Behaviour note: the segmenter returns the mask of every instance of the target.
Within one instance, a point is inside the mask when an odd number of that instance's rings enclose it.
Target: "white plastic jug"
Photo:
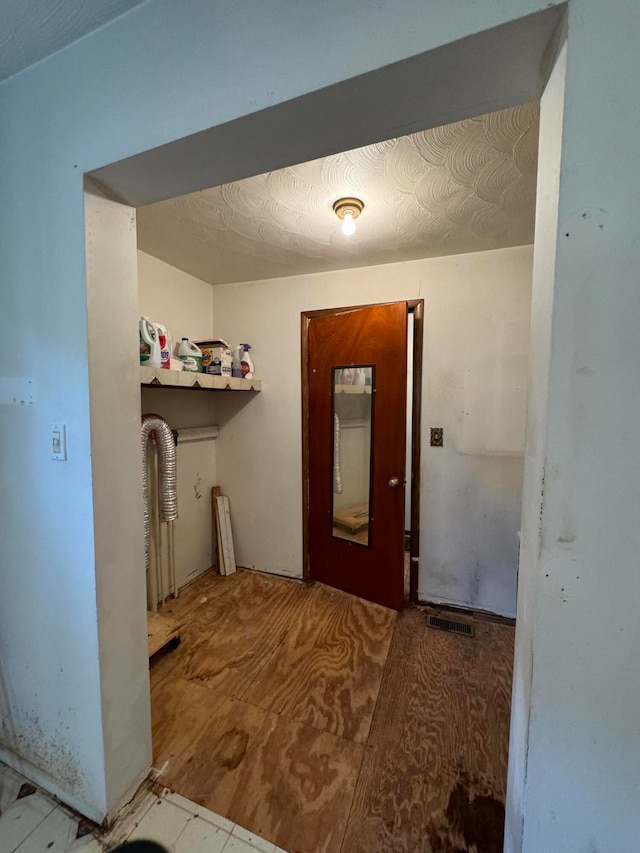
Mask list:
[[[202,352],[198,346],[186,337],[182,337],[181,341],[178,345],[177,350],[177,356],[184,364],[184,369],[196,372],[201,371],[202,359]]]
[[[140,364],[149,367],[160,368],[162,364],[161,359],[161,354],[160,339],[158,330],[151,320],[147,317],[141,316],[139,323],[140,355]]]
[[[159,335],[161,350],[161,367],[164,369],[170,369],[171,353],[173,349],[173,340],[171,334],[163,324],[158,323],[153,325],[155,325]]]

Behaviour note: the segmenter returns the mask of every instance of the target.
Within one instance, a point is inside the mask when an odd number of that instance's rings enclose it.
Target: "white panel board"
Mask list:
[[[221,563],[224,563],[224,574],[229,575],[235,573],[236,569],[235,555],[231,528],[229,498],[226,496],[216,496],[216,502],[217,508],[218,530],[220,538],[220,553],[222,557]]]

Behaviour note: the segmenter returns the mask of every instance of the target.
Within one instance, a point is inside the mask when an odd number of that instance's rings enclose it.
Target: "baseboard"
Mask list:
[[[421,606],[428,606],[452,612],[456,612],[473,615],[476,618],[499,623],[515,626],[516,622],[515,614],[508,613],[479,608],[469,603],[452,601],[439,597],[429,597],[419,594],[418,603]]]
[[[298,574],[289,574],[282,572],[274,571],[266,569],[258,569],[254,567],[238,566],[236,568],[257,573],[278,577],[289,580],[294,580],[301,581],[304,579],[302,573]]]

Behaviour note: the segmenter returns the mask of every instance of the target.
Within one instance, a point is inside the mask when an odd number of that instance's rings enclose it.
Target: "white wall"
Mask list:
[[[522,531],[513,694],[510,739],[508,792],[509,806],[506,811],[505,831],[506,849],[513,852],[521,849],[525,805],[524,801],[527,764],[529,718],[538,578],[537,563],[539,556],[541,525],[540,510],[544,494],[544,474],[546,455],[545,423],[548,397],[554,270],[558,221],[558,204],[566,58],[566,49],[554,69],[541,102],[541,116],[536,213],[536,244],[534,248],[531,331],[529,371],[529,394],[525,472],[525,489],[523,495]]]
[[[115,379],[100,385],[91,376],[104,377],[113,358],[106,329],[122,327],[121,300],[105,301],[102,327],[90,327],[98,342],[90,377],[88,359],[87,287],[82,176],[96,168],[309,93],[537,10],[540,0],[511,0],[503,7],[482,8],[465,0],[438,0],[426,10],[411,0],[375,7],[358,0],[347,8],[336,0],[320,5],[283,2],[275,8],[252,0],[242,9],[198,0],[177,4],[171,0],[149,0],[126,15],[0,85],[0,242],[2,303],[0,335],[7,342],[0,371],[4,378],[33,378],[36,402],[28,406],[0,405],[0,499],[0,658],[3,756],[90,817],[100,821],[119,801],[108,781],[107,759],[127,749],[140,764],[123,785],[133,784],[147,761],[138,751],[139,731],[149,726],[148,708],[136,703],[117,682],[120,642],[128,629],[141,639],[130,660],[139,684],[145,684],[147,663],[142,661],[144,614],[134,617],[124,601],[96,600],[97,578],[109,574],[109,556],[95,548],[94,527],[104,529],[123,494],[136,496],[140,477],[136,464],[116,479],[95,480],[101,499],[94,503],[93,466],[102,471],[114,447],[129,440],[129,427],[116,417],[107,448],[91,431],[90,406],[112,412],[124,404]],[[50,460],[49,425],[61,421],[67,424],[69,461],[64,464]],[[125,564],[137,559],[139,519],[122,517],[111,536],[132,550]],[[133,570],[120,590],[135,603],[137,575]],[[108,725],[102,710],[121,708]],[[244,152],[234,151],[240,170],[244,169]],[[109,271],[108,251],[101,254],[101,264]],[[132,399],[130,415],[138,416],[138,405]],[[35,341],[46,357],[34,357]],[[250,148],[259,156],[260,148],[252,138]]]
[[[334,510],[339,510],[369,503],[371,430],[371,416],[356,419],[352,416],[341,418],[340,440],[341,475],[342,493],[333,493],[333,504]],[[370,401],[370,397],[363,398]]]
[[[216,483],[216,444],[214,439],[185,444],[179,442],[177,450],[178,494],[178,519],[175,526],[176,581],[180,588],[216,563],[212,524],[211,489]],[[211,338],[214,333],[212,314],[212,286],[148,254],[138,251],[138,278],[139,312],[158,322],[162,322],[178,341],[183,336],[196,340]],[[213,394],[207,393],[151,389],[143,388],[141,394],[142,413],[154,412],[165,418],[173,430],[212,425],[216,423]]]
[[[412,458],[411,457],[412,436],[413,426],[412,422],[413,412],[413,360],[414,338],[414,317],[412,312],[409,316],[407,332],[407,408],[406,431],[406,455],[405,478],[407,484],[411,483]],[[407,489],[405,500],[405,532],[411,529],[411,490]]]
[[[113,744],[104,734],[103,705],[122,703],[130,718],[117,721],[121,743],[133,746],[145,714],[105,675],[111,663],[110,641],[122,627],[96,595],[96,577],[108,566],[94,549],[94,522],[99,526],[106,507],[139,482],[134,467],[119,485],[106,479],[102,504],[93,504],[82,173],[186,136],[272,107],[377,69],[376,74],[421,52],[443,56],[462,39],[549,6],[540,0],[434,0],[427,5],[411,0],[377,4],[331,0],[318,4],[248,2],[242,9],[201,1],[149,0],[124,17],[0,85],[0,242],[2,302],[3,378],[34,378],[37,398],[31,406],[0,405],[0,582],[0,630],[4,745],[15,765],[28,753],[30,775],[47,775],[48,787],[97,820],[114,805],[100,751]],[[547,459],[544,494],[525,504],[525,513],[541,517],[539,557],[521,567],[535,597],[530,701],[518,681],[516,701],[531,726],[520,729],[528,758],[523,774],[524,834],[516,834],[508,850],[633,853],[640,828],[634,798],[640,782],[640,742],[636,709],[640,693],[637,676],[640,508],[637,436],[640,374],[637,369],[638,292],[637,187],[639,180],[638,3],[571,0],[559,199],[559,243],[555,265],[554,331],[545,435]],[[460,95],[460,62],[449,75],[433,73],[418,86],[423,105],[408,117],[409,123],[452,120],[451,110],[430,111],[430,92]],[[49,459],[49,425],[66,420],[71,449],[67,465]],[[401,110],[405,92],[377,89],[375,133],[390,133],[385,117],[390,96]],[[473,91],[463,88],[467,109],[481,111],[486,78],[480,73]],[[120,406],[121,399],[110,385],[94,388],[94,400]],[[326,124],[316,155],[330,153],[325,142],[340,126]],[[272,126],[273,135],[295,149],[297,135]],[[246,151],[236,148],[236,177],[245,175]],[[34,361],[34,342],[46,345],[47,357]],[[349,100],[353,127],[362,127],[362,116]],[[114,442],[126,436],[125,427],[116,420]],[[106,346],[96,356],[98,365],[112,358]],[[247,146],[259,160],[261,148],[252,137]],[[128,535],[138,527],[134,518],[122,521]]]
[[[212,290],[209,284],[150,255],[138,250],[138,280],[140,313],[166,326],[176,343],[184,336],[196,340],[205,340],[213,335],[212,318]]]
[[[87,182],[85,209],[89,351],[92,442],[93,503],[96,510],[94,533],[96,564],[96,597],[104,614],[98,625],[100,646],[102,719],[106,781],[106,803],[117,803],[130,796],[143,779],[151,764],[151,739],[147,721],[150,710],[146,644],[146,588],[143,537],[142,474],[140,451],[140,425],[136,404],[139,391],[137,356],[139,349],[135,333],[137,313],[135,246],[135,210],[103,198],[97,189]],[[120,487],[129,477],[132,486],[125,491]],[[109,359],[102,358],[106,341],[109,348]],[[112,492],[120,491],[117,502],[109,499]],[[134,735],[133,745],[128,742],[128,735]]]
[[[218,476],[236,511],[232,513],[238,564],[298,577],[302,570],[300,311],[421,297],[425,299],[421,545],[419,591],[421,598],[444,600],[514,615],[522,485],[532,249],[519,248],[217,287],[213,289],[215,325],[227,339],[252,343],[256,373],[263,381],[263,391],[239,410],[237,400],[219,401]],[[429,447],[429,427],[444,427],[444,448]]]
[[[637,50],[640,10],[635,0],[621,0],[614,4],[571,0],[569,10],[564,97],[562,65],[557,69],[541,119],[542,128],[553,129],[539,198],[553,234],[541,227],[534,288],[541,312],[547,313],[544,294],[554,280],[550,346],[542,339],[539,356],[550,364],[546,410],[531,432],[531,455],[543,457],[543,478],[524,499],[524,515],[531,520],[523,546],[522,576],[526,579],[528,617],[517,637],[518,680],[513,711],[519,737],[527,746],[524,775],[511,775],[514,802],[523,802],[522,832],[507,849],[535,853],[547,849],[571,852],[637,851],[640,826],[637,804],[640,787],[640,670],[638,665],[640,581],[640,458],[637,426],[640,421],[640,383],[638,335],[640,324],[640,246],[637,223],[637,189],[640,173],[640,150],[634,141],[640,130],[640,56]],[[559,178],[559,213],[555,221],[552,192]],[[530,702],[519,685],[530,671]],[[560,165],[558,177],[558,142],[561,138]],[[540,526],[532,527],[537,512]]]

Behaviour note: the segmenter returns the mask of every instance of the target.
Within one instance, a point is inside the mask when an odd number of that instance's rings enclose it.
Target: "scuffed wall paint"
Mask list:
[[[531,246],[219,287],[213,288],[214,324],[224,337],[253,344],[256,375],[264,380],[263,391],[253,400],[223,399],[216,403],[221,432],[217,441],[218,477],[236,510],[232,517],[238,564],[299,578],[302,571],[302,532],[299,325],[302,310],[424,297],[425,305],[422,484],[420,596],[483,608],[508,615],[515,614],[515,604],[523,461],[531,266]],[[429,427],[444,426],[444,448],[429,447]],[[467,372],[474,376],[464,389]]]
[[[527,413],[527,452],[525,462],[525,488],[523,494],[522,532],[512,708],[505,830],[505,849],[511,853],[521,850],[525,805],[524,801],[527,766],[530,704],[539,575],[537,567],[543,533],[546,453],[545,420],[548,397],[554,271],[563,120],[566,50],[561,53],[541,101],[541,124],[537,210],[537,242],[534,246],[531,331],[531,354],[529,368],[529,403]]]
[[[569,3],[556,247],[552,271],[554,285],[546,424],[544,502],[539,556],[531,584],[537,584],[522,853],[538,853],[553,836],[556,849],[574,853],[590,850],[635,853],[640,835],[637,797],[640,786],[640,727],[636,710],[640,694],[638,671],[640,576],[637,557],[640,552],[640,458],[636,426],[640,420],[640,376],[638,356],[640,242],[637,231],[637,192],[640,152],[632,142],[640,130],[640,58],[636,46],[640,10],[633,0],[619,0],[613,16],[606,4],[583,0]]]
[[[3,302],[0,331],[13,344],[3,352],[4,370],[14,377],[32,357],[34,341],[47,345],[47,358],[39,361],[38,405],[2,412],[0,545],[2,665],[11,696],[14,723],[21,727],[31,712],[47,720],[48,737],[55,738],[55,718],[65,726],[85,779],[80,806],[96,814],[104,801],[105,782],[96,626],[81,174],[99,166],[432,49],[547,7],[537,0],[435,0],[427,5],[409,0],[373,6],[365,3],[284,4],[278,16],[265,4],[253,3],[244,15],[234,7],[202,2],[183,4],[150,0],[130,15],[0,86],[1,168],[0,255],[3,260]],[[548,450],[560,476],[545,482],[546,524],[570,511],[578,524],[574,543],[556,543],[581,563],[582,594],[570,606],[549,596],[539,596],[527,790],[524,802],[527,851],[637,850],[638,820],[633,797],[638,788],[640,760],[637,724],[638,572],[637,403],[638,258],[636,189],[640,173],[637,140],[638,95],[637,2],[618,0],[614,12],[600,0],[571,0],[567,87],[560,194],[561,222],[574,211],[602,206],[610,217],[601,242],[575,239],[561,247],[555,269],[556,294],[561,296],[548,419]],[[44,440],[49,424],[66,418],[74,453],[65,467],[50,461]],[[49,784],[69,802],[73,793],[50,776]],[[594,376],[573,374],[572,353],[580,355],[576,370],[588,365]],[[78,720],[67,712],[69,695],[74,698]],[[527,707],[527,696],[518,682],[515,695]],[[122,732],[123,743],[135,744],[135,733]],[[535,594],[542,583],[537,571],[531,581]],[[72,664],[54,676],[60,658]],[[465,90],[468,105],[481,99]],[[35,661],[39,672],[24,678]]]

